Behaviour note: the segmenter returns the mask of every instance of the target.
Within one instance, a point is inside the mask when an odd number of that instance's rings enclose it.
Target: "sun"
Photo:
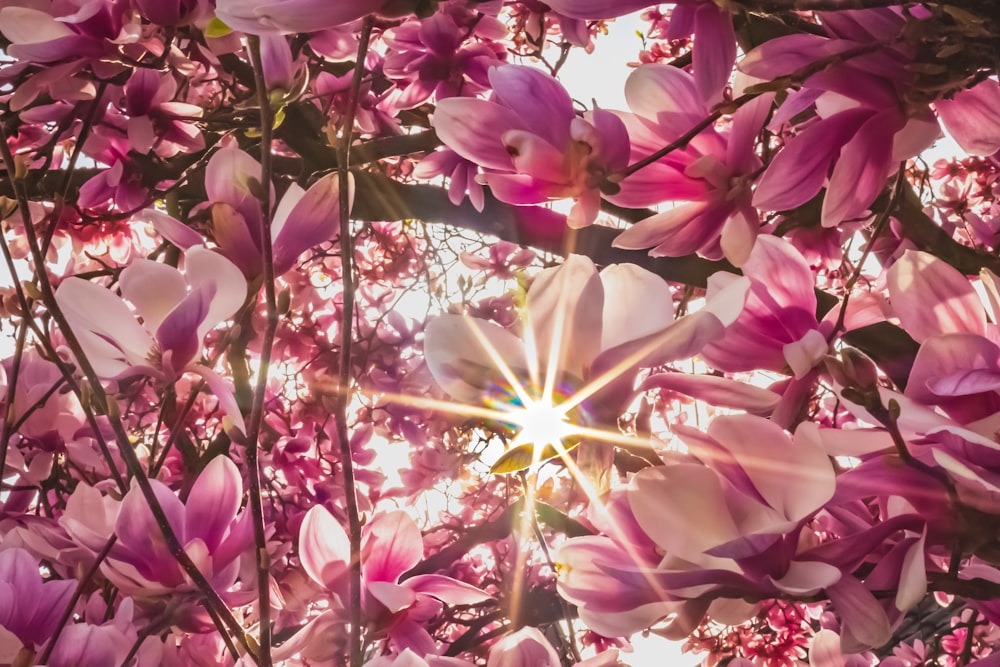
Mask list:
[[[574,433],[577,428],[568,419],[565,409],[546,401],[532,401],[522,408],[510,412],[506,418],[512,423],[521,428],[514,442],[515,445],[530,444],[546,445],[560,443],[563,439]]]

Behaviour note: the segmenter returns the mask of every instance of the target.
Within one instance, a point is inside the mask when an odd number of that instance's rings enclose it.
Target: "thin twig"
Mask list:
[[[262,250],[263,276],[266,310],[266,323],[260,355],[260,363],[253,396],[250,420],[246,437],[245,450],[250,488],[250,505],[255,541],[260,627],[259,637],[260,649],[259,664],[263,667],[271,666],[271,641],[269,583],[269,557],[266,547],[266,537],[262,506],[259,456],[259,438],[262,422],[271,357],[278,321],[271,229],[271,209],[270,192],[272,180],[272,149],[273,121],[261,57],[259,37],[250,36],[248,40],[261,119],[261,186],[260,191],[262,220],[259,243]]]
[[[339,161],[339,205],[340,225],[339,240],[343,291],[339,371],[335,418],[340,451],[348,523],[351,558],[349,600],[351,619],[349,647],[351,667],[361,667],[363,659],[361,630],[362,620],[361,563],[361,523],[355,485],[354,465],[350,442],[347,414],[350,396],[354,301],[353,262],[354,250],[351,231],[349,194],[350,186],[350,154],[355,115],[364,71],[364,64],[374,22],[374,15],[368,15],[362,26],[346,113],[342,120],[340,141],[338,145]]]

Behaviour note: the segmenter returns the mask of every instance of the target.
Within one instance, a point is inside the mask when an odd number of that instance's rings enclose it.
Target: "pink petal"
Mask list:
[[[818,631],[813,637],[809,649],[809,661],[810,667],[845,667],[846,663],[841,647],[840,636],[832,630],[824,628]]]
[[[803,204],[819,193],[827,177],[830,166],[842,147],[857,131],[862,122],[871,117],[871,111],[866,109],[855,109],[842,112],[815,123],[788,141],[772,160],[757,185],[753,199],[754,206],[767,210],[778,211],[791,210]]]
[[[494,324],[473,318],[454,315],[443,315],[429,321],[425,328],[424,353],[427,365],[434,379],[443,390],[457,400],[475,403],[483,399],[498,386],[504,386],[507,382],[497,368],[498,360],[502,360],[516,371],[527,369],[528,364],[523,344],[516,336]]]
[[[56,292],[56,298],[69,323],[98,374],[105,378],[115,377],[133,365],[145,363],[146,356],[152,346],[153,339],[136,321],[134,316],[122,300],[107,289],[78,278],[71,278],[63,281]]]
[[[180,578],[179,567],[168,549],[164,538],[138,485],[134,485],[122,501],[115,525],[115,532],[119,539],[119,544],[131,554],[130,560],[145,577],[168,584],[171,577]],[[187,542],[185,532],[185,507],[170,489],[157,480],[149,480],[154,492],[170,524],[182,545]]]
[[[556,183],[566,180],[565,157],[563,152],[559,150],[545,139],[535,134],[521,130],[511,130],[502,134],[501,139],[516,171],[530,175],[535,178]]]
[[[526,299],[527,321],[531,336],[527,341],[527,347],[536,349],[540,367],[548,368],[552,366],[582,380],[584,373],[601,350],[601,333],[604,298],[601,280],[593,261],[582,255],[570,254],[560,266],[542,271],[535,279],[528,291]]]
[[[713,3],[700,3],[695,13],[694,38],[703,47],[694,49],[694,76],[697,88],[702,99],[716,101],[727,84],[736,59],[736,37],[730,11]]]
[[[571,97],[556,79],[536,68],[517,65],[500,65],[490,70],[489,79],[500,101],[515,112],[525,124],[524,128],[541,136],[557,148],[565,147],[569,139],[569,126],[575,115]],[[502,128],[486,124],[486,119],[476,119],[480,129],[488,128],[490,133]]]
[[[925,562],[926,528],[918,539],[912,544],[905,554],[899,578],[899,584],[895,600],[896,608],[904,612],[916,606],[927,595],[928,585]]]
[[[386,4],[385,0],[353,0],[349,2],[329,2],[325,0],[219,0],[216,5],[216,15],[229,26],[248,34],[315,32],[347,24],[368,14],[376,12]]]
[[[876,114],[866,121],[843,147],[834,167],[823,203],[822,224],[827,227],[835,226],[841,222],[862,216],[886,183],[886,179],[896,170],[897,164],[892,161],[892,142],[894,135],[905,125],[905,120],[896,109],[889,109]]]
[[[647,0],[554,0],[550,2],[546,2],[553,10],[565,16],[580,19],[603,19],[619,17],[650,5]]]
[[[719,560],[704,555],[705,551],[741,536],[725,501],[723,487],[716,473],[704,466],[692,464],[676,464],[644,469],[634,476],[629,486],[629,501],[636,520],[653,541],[667,552],[689,561],[710,567]]]
[[[242,306],[247,296],[247,283],[241,271],[231,262],[221,255],[202,247],[193,247],[185,255],[185,275],[190,286],[194,289],[207,288],[212,296],[208,310],[198,330],[198,339],[202,339],[206,333],[220,322],[229,318]]]
[[[681,256],[693,253],[698,250],[721,231],[721,225],[725,220],[718,215],[726,204],[718,202],[706,201],[683,204],[641,220],[625,230],[614,239],[613,246],[617,248],[640,250],[653,247],[652,256]]]
[[[628,77],[625,88],[625,96],[631,110],[647,122],[653,124],[664,138],[671,139],[678,137],[702,120],[708,115],[706,103],[698,91],[693,77],[682,69],[663,64],[649,64],[639,68]]]
[[[224,202],[217,202],[211,206],[212,224],[212,237],[219,246],[219,252],[236,264],[246,276],[253,277],[262,274],[262,252],[259,238],[255,238],[245,218],[233,206]]]
[[[363,545],[363,574],[366,582],[385,581],[395,583],[401,574],[412,568],[423,558],[423,542],[419,529],[409,516],[401,510],[378,515],[367,525]]]
[[[239,469],[227,456],[221,455],[212,459],[202,471],[193,485],[186,504],[185,534],[188,539],[199,538],[204,542],[209,552],[213,552],[226,535],[240,507],[243,493],[243,482]]]
[[[395,614],[413,605],[416,600],[416,594],[409,588],[385,581],[372,581],[367,583],[367,590],[375,599],[389,610],[389,612]]]
[[[604,294],[600,350],[606,350],[622,343],[652,334],[669,326],[673,320],[673,291],[662,278],[633,264],[614,264],[599,272]]]
[[[727,415],[716,418],[709,427],[708,435],[729,451],[751,480],[757,490],[772,508],[788,519],[798,521],[820,508],[833,496],[836,484],[834,471],[826,453],[817,442],[804,438],[791,439],[780,426],[768,420],[750,415]]]
[[[449,605],[474,605],[492,599],[490,595],[471,585],[446,576],[430,574],[428,575],[420,575],[407,579],[403,585],[411,589],[416,593],[433,597]]]
[[[306,250],[331,239],[339,233],[340,220],[339,209],[339,174],[334,172],[321,178],[309,188],[286,216],[280,216],[281,204],[276,212],[272,231],[275,274],[280,275],[291,268],[300,255]],[[351,187],[348,193],[348,207],[353,203],[353,179],[350,179]]]
[[[707,375],[691,375],[684,373],[661,373],[650,377],[641,385],[640,390],[658,389],[682,393],[714,406],[742,410],[755,414],[769,414],[780,402],[781,396],[769,390],[722,377]]]
[[[300,561],[307,574],[317,583],[331,590],[338,590],[341,577],[347,570],[350,559],[350,541],[343,528],[331,514],[324,507],[317,505],[308,511],[302,523],[299,536],[298,550]]]
[[[827,588],[826,592],[842,620],[845,631],[849,632],[854,638],[868,646],[876,648],[886,643],[893,636],[887,616],[881,605],[867,588],[854,577],[844,576],[835,584]]]
[[[787,571],[781,578],[771,580],[774,586],[787,594],[798,597],[806,597],[814,595],[823,589],[836,583],[841,577],[841,572],[836,566],[817,561],[797,561],[793,560],[789,564]]]
[[[123,297],[133,304],[145,327],[149,330],[155,330],[173,309],[187,297],[187,285],[181,273],[172,266],[141,258],[134,261],[120,273],[119,284]]]
[[[174,375],[180,375],[185,367],[197,356],[201,348],[201,338],[198,334],[198,328],[205,319],[214,291],[205,287],[190,292],[185,299],[173,309],[156,330],[156,339],[162,354],[162,362],[164,367],[173,371]]]
[[[934,106],[946,130],[965,151],[971,154],[984,156],[991,155],[1000,149],[1000,84],[991,79],[986,79],[970,89],[959,92],[951,100],[943,99],[935,102]]]
[[[224,414],[232,419],[235,427],[241,432],[246,433],[246,426],[238,404],[235,397],[235,389],[231,380],[220,375],[206,366],[195,364],[187,367],[186,371],[197,375],[204,379],[211,394],[219,401],[219,408]]]
[[[887,272],[886,280],[893,308],[903,327],[917,342],[922,342],[931,336],[950,333],[969,333],[985,336],[985,312],[980,299],[968,279],[948,264],[932,255],[921,251],[908,250]]]
[[[191,247],[204,244],[204,239],[200,234],[172,217],[154,209],[145,209],[135,218],[149,222],[162,237],[182,250],[186,250]]]
[[[503,134],[514,129],[526,129],[517,114],[506,107],[489,101],[467,98],[449,98],[438,102],[432,123],[442,142],[461,156],[483,167],[503,171],[511,171],[513,167],[510,156],[500,139]]]

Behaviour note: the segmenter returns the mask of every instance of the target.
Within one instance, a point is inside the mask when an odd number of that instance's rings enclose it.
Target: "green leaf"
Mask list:
[[[213,17],[207,25],[204,31],[205,36],[211,38],[218,38],[226,36],[232,32],[232,28],[216,17]]]
[[[527,469],[533,465],[543,463],[560,455],[559,451],[551,445],[546,444],[540,455],[535,455],[535,444],[524,444],[512,448],[499,457],[489,471],[494,474],[504,474],[516,472]],[[575,448],[580,442],[569,444],[564,444],[562,449],[568,452]]]

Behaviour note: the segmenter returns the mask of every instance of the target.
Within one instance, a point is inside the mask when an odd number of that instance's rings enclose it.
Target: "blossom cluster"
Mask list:
[[[994,665],[1000,655],[1000,87],[996,52],[1000,29],[989,0],[857,3],[804,0],[683,0],[651,6],[638,0],[0,0],[0,250],[0,665],[32,666],[643,667],[630,639],[643,633],[700,655],[707,666]],[[630,76],[600,84],[624,92],[620,110],[559,77],[566,59],[593,59],[618,24],[642,25]],[[934,152],[946,135],[960,156]]]

